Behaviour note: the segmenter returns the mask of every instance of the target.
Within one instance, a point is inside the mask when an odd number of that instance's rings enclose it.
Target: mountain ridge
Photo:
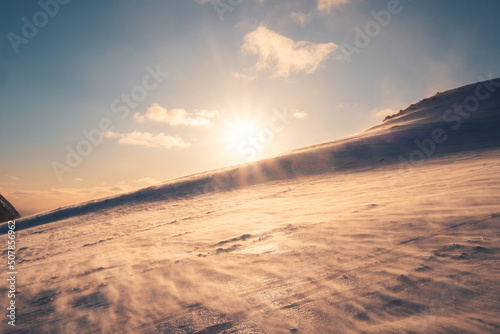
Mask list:
[[[21,217],[20,215],[13,205],[4,197],[0,194],[0,223],[19,218]]]

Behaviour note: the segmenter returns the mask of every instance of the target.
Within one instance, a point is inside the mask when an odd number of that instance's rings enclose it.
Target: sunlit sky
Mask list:
[[[185,175],[270,156],[295,148],[351,135],[379,122],[387,115],[429,95],[489,76],[500,77],[499,1],[413,1],[297,0],[293,1],[249,0],[227,0],[214,4],[211,0],[87,1],[0,1],[0,160],[0,192],[25,215],[87,200],[132,190]]]

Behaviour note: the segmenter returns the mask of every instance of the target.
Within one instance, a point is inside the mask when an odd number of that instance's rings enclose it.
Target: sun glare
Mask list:
[[[246,141],[251,137],[257,135],[258,131],[258,128],[256,124],[250,121],[239,121],[231,124],[229,129],[227,138],[231,146],[237,146]]]

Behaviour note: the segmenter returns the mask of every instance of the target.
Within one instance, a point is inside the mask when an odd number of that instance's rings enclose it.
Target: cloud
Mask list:
[[[195,112],[199,117],[208,118],[206,119],[215,118],[219,116],[219,112],[216,110],[200,110],[202,111],[197,111]]]
[[[154,178],[148,177],[144,177],[146,178],[143,178],[136,180],[136,182],[150,184],[157,184],[161,182],[159,181]]]
[[[292,110],[292,113],[293,117],[297,118],[298,119],[302,119],[308,116],[308,113],[304,111],[298,110]]]
[[[246,74],[235,72],[233,72],[232,75],[234,78],[248,81],[252,81],[252,80],[256,79],[257,75],[254,73],[250,74]]]
[[[134,131],[126,134],[122,134],[114,132],[106,132],[104,135],[105,138],[119,138],[118,144],[131,145],[142,146],[150,148],[170,148],[174,147],[185,148],[190,146],[191,144],[184,141],[181,137],[167,136],[163,133],[160,133],[156,135],[146,132]]]
[[[17,190],[3,190],[5,196],[11,203],[15,202],[16,209],[24,216],[65,206],[105,197],[117,195],[121,193],[133,191],[134,188],[126,184],[121,184],[120,186],[98,187],[100,186],[83,188],[82,187],[66,188],[54,188],[39,190],[26,189],[21,191]]]
[[[83,180],[83,179],[79,177],[77,177],[73,179],[75,180],[73,181],[82,182]]]
[[[291,17],[291,19],[299,24],[303,27],[310,21],[313,15],[311,13],[307,14],[303,13],[297,13],[293,12],[290,17]]]
[[[332,8],[337,7],[343,4],[345,4],[349,2],[349,0],[318,0],[317,7],[320,12],[324,12],[328,13],[330,12]]]
[[[139,113],[134,114],[134,118],[138,123],[142,123],[147,120],[159,123],[166,123],[172,126],[182,125],[196,127],[207,127],[212,125],[211,118],[219,117],[218,111],[206,111],[208,110],[195,111],[195,115],[191,115],[185,109],[174,109],[168,110],[160,105],[158,104],[153,104],[147,110],[146,114],[142,115]]]
[[[291,73],[301,73],[310,74],[316,71],[319,65],[328,58],[328,56],[339,47],[333,43],[314,44],[307,41],[300,41],[296,42],[289,38],[270,30],[263,26],[259,26],[257,29],[247,34],[244,39],[244,43],[241,47],[242,51],[260,56],[254,68],[250,69],[250,72],[258,72],[266,70],[273,72],[272,78],[279,77],[287,78]]]

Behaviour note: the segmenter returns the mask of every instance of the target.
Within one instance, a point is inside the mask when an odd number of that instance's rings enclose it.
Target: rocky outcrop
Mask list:
[[[20,218],[20,215],[10,202],[8,202],[0,193],[0,223],[3,222],[15,219]]]

